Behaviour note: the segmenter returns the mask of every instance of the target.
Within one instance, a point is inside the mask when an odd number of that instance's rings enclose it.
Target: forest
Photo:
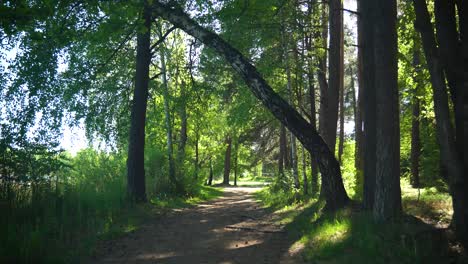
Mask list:
[[[0,263],[468,263],[468,1],[462,0],[110,0],[5,0],[0,3]]]

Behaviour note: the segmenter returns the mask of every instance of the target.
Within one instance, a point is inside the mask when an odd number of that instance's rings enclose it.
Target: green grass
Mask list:
[[[136,230],[148,219],[163,214],[170,209],[191,206],[206,200],[214,199],[222,194],[222,190],[204,186],[200,186],[192,196],[186,197],[170,197],[163,199],[155,197],[150,199],[151,203],[139,204],[127,203],[125,197],[126,191],[121,181],[117,181],[114,185],[111,181],[102,189],[97,189],[95,185],[88,184],[63,187],[58,194],[49,186],[43,186],[35,190],[35,198],[32,198],[31,193],[24,188],[13,190],[15,196],[13,201],[7,204],[1,203],[2,214],[6,214],[0,218],[0,263],[80,263],[84,257],[92,255],[99,240],[114,239]]]
[[[274,221],[285,226],[290,238],[291,247],[298,244],[303,248],[301,253],[307,263],[443,263],[448,261],[447,244],[441,232],[435,231],[429,226],[414,218],[405,216],[401,221],[397,222],[384,224],[375,222],[370,214],[361,211],[355,208],[347,208],[334,213],[323,212],[323,202],[307,197],[294,198],[294,193],[282,191],[272,191],[266,188],[256,194],[257,198],[266,207],[273,212]],[[434,202],[447,201],[447,194],[441,193],[433,193],[434,189],[423,190],[418,204],[425,202],[432,213]],[[412,203],[415,198],[413,190],[403,188],[405,194],[403,201],[404,206]],[[418,217],[433,217],[423,210]],[[405,206],[405,212],[414,213],[415,209]],[[446,211],[448,203],[443,206]]]

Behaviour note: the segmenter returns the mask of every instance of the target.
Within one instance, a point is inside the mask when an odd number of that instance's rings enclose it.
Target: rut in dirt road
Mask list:
[[[223,197],[191,208],[176,210],[162,217],[154,219],[137,231],[128,236],[113,242],[106,252],[100,257],[90,263],[227,263],[296,263],[300,262],[291,249],[291,244],[286,233],[281,227],[272,223],[270,214],[260,207],[251,193],[258,188],[226,188]]]

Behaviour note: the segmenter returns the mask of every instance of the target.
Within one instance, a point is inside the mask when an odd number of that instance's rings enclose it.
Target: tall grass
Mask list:
[[[162,174],[156,175],[149,174],[147,178],[148,195],[153,204],[137,205],[129,203],[126,198],[126,155],[119,153],[110,154],[89,149],[78,153],[76,157],[70,159],[70,166],[60,170],[46,180],[35,183],[19,184],[8,183],[3,184],[4,191],[0,192],[0,263],[81,263],[83,257],[93,253],[94,246],[99,239],[111,238],[136,229],[141,222],[156,210],[160,211],[164,208],[190,205],[201,200],[213,198],[220,195],[220,191],[201,187],[195,184],[190,187],[191,193],[190,197],[178,198],[174,194],[170,200],[164,195],[155,195],[156,191],[161,190]]]

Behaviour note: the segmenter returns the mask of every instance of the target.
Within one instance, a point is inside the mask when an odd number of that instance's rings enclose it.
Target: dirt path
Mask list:
[[[210,263],[232,264],[237,263],[300,263],[298,256],[293,253],[287,234],[283,231],[281,226],[277,226],[272,223],[271,216],[254,200],[252,193],[259,188],[226,188],[223,197],[204,203],[192,208],[175,210],[163,217],[156,218],[135,232],[116,241],[112,241],[104,254],[90,263],[189,263],[193,264]]]

